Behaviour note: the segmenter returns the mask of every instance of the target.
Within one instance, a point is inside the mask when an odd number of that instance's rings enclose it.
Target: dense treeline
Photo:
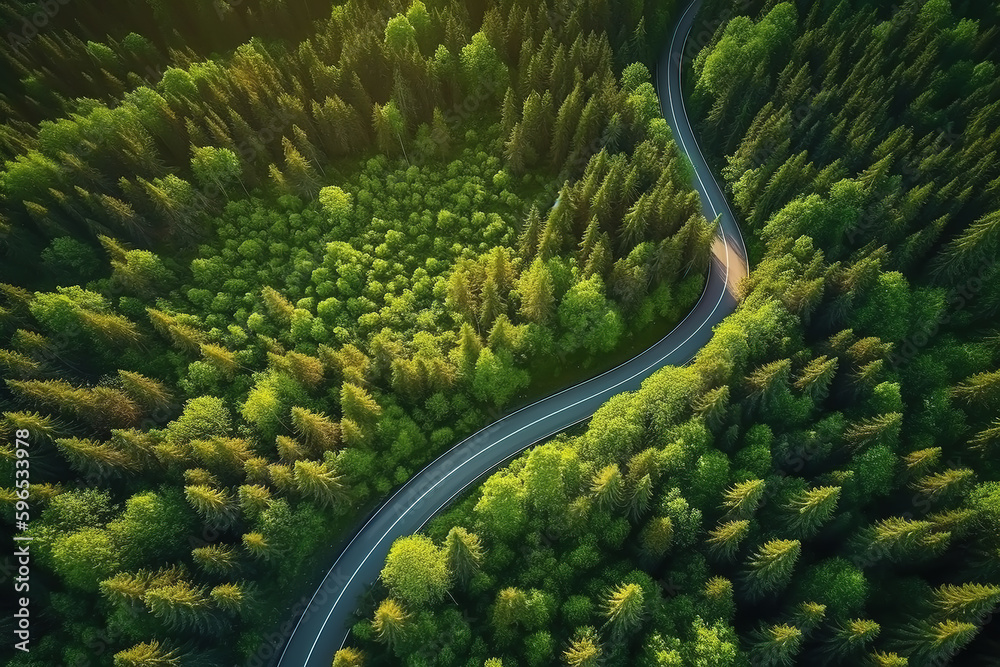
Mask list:
[[[996,76],[1000,15],[994,4],[952,6],[948,1],[906,2],[892,13],[882,3],[781,3],[764,12],[764,2],[746,3],[763,14],[757,22],[744,15],[729,22],[693,63],[697,78],[691,102],[705,116],[702,133],[714,153],[727,156],[722,171],[731,185],[732,199],[750,226],[765,239],[809,234],[832,261],[884,253],[886,270],[901,271],[920,284],[968,293],[970,279],[978,283],[961,324],[985,324],[998,310],[996,213],[1000,170],[994,157],[1000,138],[994,121],[1000,101],[1000,78]],[[721,11],[725,3],[708,3],[706,15]]]
[[[389,596],[366,610],[370,618],[354,628],[367,664],[501,664],[642,665],[830,664],[915,665],[947,664],[964,649],[965,664],[986,664],[996,653],[995,639],[971,643],[1000,600],[1000,579],[996,565],[1000,493],[995,459],[986,459],[983,443],[951,438],[975,422],[975,407],[964,399],[979,363],[998,364],[997,347],[978,347],[979,357],[955,367],[939,414],[902,396],[900,379],[884,362],[889,345],[846,329],[807,348],[799,319],[779,298],[795,285],[786,277],[763,286],[723,325],[692,367],[663,369],[635,393],[614,398],[594,416],[585,434],[541,445],[489,479],[468,501],[435,522],[424,537],[403,538],[393,546],[381,578]],[[806,272],[816,256],[804,243],[780,273]],[[340,655],[345,665],[357,648]]]
[[[27,123],[21,129],[32,133],[31,126],[41,120],[54,118],[78,109],[79,98],[115,100],[126,90],[158,82],[167,67],[185,67],[213,54],[228,53],[253,37],[299,41],[311,33],[314,21],[329,18],[329,3],[310,0],[297,3],[294,17],[282,4],[267,0],[196,0],[166,3],[152,1],[120,3],[112,13],[99,4],[58,0],[0,2],[0,73],[6,85],[0,99],[11,116]]]
[[[691,100],[710,159],[714,159],[749,230],[757,265],[741,288],[742,303],[690,368],[662,370],[637,392],[608,402],[579,437],[559,438],[521,457],[421,535],[393,545],[377,593],[354,630],[357,648],[342,650],[334,664],[568,665],[993,665],[1000,654],[994,613],[1000,600],[999,348],[997,344],[997,142],[996,6],[929,0],[893,8],[874,2],[706,2],[693,30]],[[702,44],[703,26],[719,29]],[[427,651],[425,637],[441,637]]]
[[[7,96],[0,191],[1,432],[31,431],[32,583],[33,635],[42,639],[13,665],[225,664],[255,659],[270,648],[264,641],[312,561],[369,506],[450,445],[532,391],[531,382],[597,360],[647,324],[677,322],[700,295],[713,237],[659,108],[644,56],[646,39],[668,25],[667,6],[649,10],[639,3],[421,3],[349,3],[326,9],[300,41],[277,29],[243,43],[178,41],[197,11],[155,4],[160,32],[118,34],[145,26],[141,6],[97,36],[92,10],[77,9],[15,55],[21,83],[40,91],[37,97]],[[232,5],[265,21],[274,3]],[[2,445],[2,468],[13,480],[14,449]],[[74,79],[68,68],[82,57],[85,71]],[[5,507],[17,500],[14,488],[3,489]]]
[[[549,139],[532,144],[548,131],[559,131],[557,171],[570,147],[577,149],[567,168],[578,174],[587,157],[600,146],[601,129],[612,120],[608,143],[623,141],[621,127],[638,119],[624,116],[621,101],[613,91],[612,66],[622,68],[621,51],[641,53],[640,47],[622,48],[615,63],[603,30],[614,13],[611,5],[595,1],[592,7],[491,8],[475,34],[463,4],[447,4],[433,11],[419,5],[371,9],[355,3],[336,7],[314,36],[295,45],[252,40],[236,48],[229,58],[168,68],[154,88],[144,85],[124,91],[113,107],[84,98],[68,117],[40,124],[36,133],[22,129],[23,122],[13,122],[4,130],[4,152],[17,157],[3,172],[0,188],[5,206],[5,275],[17,265],[30,266],[40,241],[57,236],[110,234],[141,245],[174,235],[193,209],[219,203],[204,181],[239,175],[247,188],[283,175],[292,188],[311,189],[310,168],[371,147],[392,151],[424,124],[433,127],[435,107],[461,121],[495,103],[508,110],[504,129],[526,110],[531,124],[510,136],[512,167],[531,166]],[[621,15],[628,46],[645,31],[641,5]],[[238,164],[219,158],[199,166],[191,146],[227,149],[237,155]],[[639,100],[634,112],[647,115],[652,111]]]

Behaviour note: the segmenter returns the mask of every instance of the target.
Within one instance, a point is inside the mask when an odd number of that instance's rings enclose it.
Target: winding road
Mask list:
[[[358,599],[378,577],[393,540],[419,531],[428,520],[486,474],[525,449],[588,418],[614,394],[639,389],[641,382],[662,366],[687,364],[712,336],[713,327],[736,308],[735,287],[747,271],[746,249],[735,219],[697,144],[682,98],[681,77],[684,50],[701,0],[695,0],[684,12],[658,62],[655,79],[662,110],[677,143],[694,166],[695,186],[701,198],[706,218],[720,220],[707,282],[698,304],[676,328],[650,348],[616,368],[518,410],[463,440],[419,472],[376,510],[339,555],[305,608],[292,610],[298,617],[283,648],[278,664],[282,667],[329,667],[335,652],[344,644]]]

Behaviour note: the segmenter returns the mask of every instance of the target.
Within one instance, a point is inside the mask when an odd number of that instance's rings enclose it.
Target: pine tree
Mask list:
[[[278,455],[283,463],[293,463],[298,460],[308,458],[304,449],[299,443],[292,438],[279,434],[276,438],[276,447]]]
[[[533,204],[524,223],[518,242],[520,257],[526,262],[532,259],[535,255],[538,247],[542,226],[541,217],[537,207]]]
[[[218,608],[231,615],[236,616],[240,615],[245,609],[249,609],[252,606],[253,600],[247,587],[236,583],[225,583],[213,587],[209,594],[211,598]]]
[[[604,654],[603,649],[594,627],[585,626],[577,629],[569,646],[563,654],[563,658],[569,667],[597,667],[601,662]]]
[[[106,478],[135,470],[137,467],[132,459],[122,452],[108,444],[86,439],[73,437],[69,438],[56,438],[55,443],[60,452],[66,457],[73,468],[85,476],[95,476],[99,478]]]
[[[141,570],[137,572],[121,572],[108,579],[101,581],[99,585],[102,596],[114,604],[136,610],[143,606],[143,596],[150,586],[150,582],[154,579],[154,575],[147,571]]]
[[[615,639],[620,640],[627,635],[638,629],[645,615],[645,597],[642,588],[637,584],[622,584],[609,591],[604,603],[604,614],[607,618],[606,625]]]
[[[244,547],[251,556],[261,559],[269,559],[272,555],[276,555],[276,550],[261,533],[255,531],[242,535],[242,542]]]
[[[493,624],[495,628],[501,631],[511,628],[517,624],[523,624],[526,620],[528,609],[528,598],[524,591],[515,587],[507,587],[498,592],[493,612]]]
[[[801,552],[801,543],[797,540],[776,540],[766,541],[747,562],[748,567],[744,579],[747,596],[751,599],[758,599],[764,596],[778,591],[787,585],[792,575],[794,567]]]
[[[946,662],[969,643],[979,631],[979,626],[973,623],[948,619],[941,621],[918,620],[903,630],[903,637],[899,643],[900,647],[905,649],[911,661],[919,661],[919,664],[931,664],[937,661]]]
[[[396,103],[391,100],[384,105],[374,104],[372,110],[372,126],[374,130],[377,145],[380,152],[392,156],[397,156],[403,148],[403,142],[405,130],[405,120]]]
[[[618,147],[619,137],[616,128],[621,128],[619,113],[613,114],[608,120],[606,111],[599,96],[594,95],[587,100],[580,115],[580,119],[572,138],[570,160],[575,162],[584,160],[604,142],[610,150]],[[607,119],[607,127],[604,137],[599,137],[602,124]]]
[[[578,266],[586,266],[591,256],[599,238],[601,230],[599,221],[596,216],[591,216],[579,245],[579,251],[577,255],[577,262]]]
[[[577,83],[571,93],[563,100],[557,115],[550,148],[551,163],[553,167],[559,168],[564,164],[571,148],[571,142],[579,121],[585,102],[581,84]]]
[[[33,438],[51,441],[63,433],[63,427],[53,418],[49,416],[44,416],[34,412],[20,412],[3,412],[3,417],[9,431],[26,430],[30,432]]]
[[[218,486],[219,482],[217,477],[207,470],[202,468],[189,468],[183,472],[185,484],[195,486]]]
[[[598,507],[604,510],[611,511],[621,506],[624,492],[624,486],[621,473],[617,464],[611,464],[596,472],[591,482],[591,492],[597,503]]]
[[[259,484],[245,484],[238,487],[237,495],[239,506],[244,516],[250,519],[256,519],[266,509],[270,506],[271,500],[271,494],[268,488]]]
[[[942,451],[942,447],[931,447],[911,452],[904,457],[904,464],[908,473],[915,476],[921,476],[928,472],[930,468],[935,467],[940,460]]]
[[[952,395],[970,406],[982,408],[986,410],[1000,406],[1000,370],[991,372],[980,373],[967,378],[964,382],[953,388]]]
[[[839,361],[836,357],[830,358],[824,355],[813,359],[807,364],[794,383],[795,388],[811,399],[815,404],[824,400],[828,394],[829,387],[835,376]]]
[[[724,385],[710,390],[701,396],[697,401],[694,407],[696,413],[700,415],[711,430],[716,431],[722,426],[729,407],[730,391],[729,385]]]
[[[294,465],[294,480],[295,486],[300,494],[309,499],[321,508],[336,506],[346,500],[348,491],[341,475],[332,470],[328,464],[312,461],[297,460]]]
[[[338,447],[340,439],[340,429],[338,424],[322,413],[316,413],[301,407],[296,406],[291,409],[291,418],[293,427],[296,433],[315,456],[320,456],[327,451],[334,451]]]
[[[296,352],[289,352],[280,356],[269,351],[268,356],[269,363],[274,367],[287,374],[303,385],[308,388],[315,388],[323,381],[325,370],[321,360],[312,356]]]
[[[762,667],[790,667],[795,664],[796,657],[801,649],[803,635],[799,629],[790,625],[782,624],[780,625],[764,625],[754,632],[751,653],[755,665]]]
[[[360,424],[368,423],[378,418],[382,412],[382,408],[368,392],[361,387],[349,382],[344,382],[341,388],[340,397],[341,407],[344,417]]]
[[[768,414],[774,410],[781,391],[787,384],[791,368],[791,361],[787,359],[782,359],[765,365],[754,370],[747,379],[749,390],[747,402],[764,414]]]
[[[987,456],[994,454],[1000,447],[1000,419],[996,419],[987,427],[976,433],[969,442],[971,448]]]
[[[726,517],[734,519],[740,519],[752,517],[763,498],[766,487],[764,480],[755,479],[738,483],[724,493],[723,505],[727,510]]]
[[[489,330],[498,316],[505,313],[506,309],[506,305],[501,296],[498,288],[492,277],[488,277],[484,282],[480,299],[481,303],[478,321],[483,330]]]
[[[175,346],[182,350],[194,352],[199,351],[201,345],[206,342],[204,334],[193,327],[182,323],[177,317],[152,308],[146,308],[147,312],[154,327],[161,333],[170,337]]]
[[[584,279],[596,275],[604,278],[607,274],[613,258],[610,248],[610,238],[606,232],[602,232],[597,241],[584,269]]]
[[[289,324],[295,309],[291,302],[276,290],[266,285],[261,292],[264,303],[268,311],[275,319],[284,324]]]
[[[476,315],[478,308],[468,274],[463,268],[459,267],[452,274],[448,282],[448,294],[446,304],[450,310],[457,313],[470,322],[477,322]]]
[[[136,345],[141,341],[142,337],[136,325],[127,318],[117,314],[96,312],[85,309],[79,309],[78,315],[83,326],[96,334],[98,338],[112,344],[126,346]]]
[[[285,167],[283,173],[297,192],[305,196],[312,196],[319,189],[320,179],[310,161],[300,153],[291,140],[286,137],[282,137]]]
[[[930,521],[909,519],[901,517],[889,517],[864,530],[858,542],[862,556],[866,560],[873,562],[884,558],[894,562],[918,561],[935,555],[946,546],[950,537],[950,533],[931,533],[934,526]]]
[[[234,481],[243,477],[245,462],[251,457],[251,445],[245,440],[234,438],[212,437],[207,439],[191,440],[189,444],[192,457],[228,481]]]
[[[60,380],[35,380],[17,381],[9,379],[5,381],[10,390],[23,400],[28,400],[51,406],[63,412],[85,418],[96,411],[97,407],[92,399],[91,395],[85,391],[74,387],[67,382]]]
[[[501,121],[501,130],[502,136],[510,136],[510,134],[520,119],[519,101],[512,87],[508,87],[502,104]]]
[[[173,584],[148,590],[144,596],[145,605],[153,615],[173,630],[181,632],[193,630],[203,634],[209,634],[219,630],[220,623],[212,608],[212,602],[203,589],[182,580]]]
[[[878,636],[881,630],[880,624],[868,619],[852,619],[835,626],[832,633],[824,642],[822,648],[823,654],[828,664],[851,664],[860,661],[862,655],[867,652],[871,644]]]
[[[441,158],[446,158],[450,155],[453,142],[451,129],[449,127],[447,119],[439,108],[435,107],[432,113],[431,131],[430,135],[435,147],[435,155]]]
[[[640,535],[640,544],[643,555],[649,561],[657,561],[665,555],[673,540],[673,520],[669,517],[656,517],[651,519]]]
[[[540,259],[535,259],[528,270],[523,273],[518,282],[518,288],[521,295],[520,313],[527,321],[540,324],[544,324],[553,314],[555,305],[552,277],[547,265]]]
[[[845,439],[856,452],[877,445],[885,445],[894,446],[898,440],[903,416],[900,412],[890,412],[857,422],[848,427],[843,435]]]
[[[653,494],[653,483],[649,473],[638,479],[635,483],[630,496],[628,506],[628,513],[629,519],[633,522],[637,522],[648,510]]]
[[[627,479],[629,483],[633,484],[645,475],[649,475],[654,483],[659,479],[664,463],[660,451],[656,448],[650,447],[632,456],[629,460],[627,467]]]
[[[336,352],[324,345],[319,345],[319,355],[325,365],[334,367],[340,374],[342,380],[361,386],[368,383],[372,365],[371,359],[355,346],[351,344],[346,344]]]
[[[937,533],[948,533],[959,539],[965,538],[974,527],[977,516],[976,510],[964,509],[948,510],[927,515],[927,520],[933,524],[933,530]]]
[[[463,586],[467,586],[471,578],[479,568],[484,556],[484,552],[479,537],[460,527],[452,527],[449,531],[444,546],[447,555],[448,569],[459,583]]]
[[[568,182],[563,185],[556,203],[549,213],[539,239],[537,256],[545,262],[552,257],[559,254],[564,246],[570,238],[572,227],[571,193]]]
[[[381,602],[374,615],[372,626],[379,640],[392,647],[396,646],[404,640],[409,624],[409,616],[400,603],[391,598],[387,598]]]
[[[204,360],[220,371],[226,378],[232,378],[237,370],[238,364],[234,353],[219,345],[207,343],[202,343],[199,347]]]
[[[802,631],[803,636],[807,637],[821,625],[826,616],[827,606],[823,604],[811,601],[809,602],[803,602],[795,606],[790,614],[791,622]]]
[[[356,649],[348,647],[337,650],[334,656],[332,667],[363,667],[364,663],[363,653]]]
[[[182,656],[178,649],[169,649],[156,640],[139,643],[128,649],[117,652],[114,656],[114,667],[176,667],[182,664]]]
[[[715,558],[727,561],[732,559],[738,551],[740,542],[748,535],[750,523],[748,520],[733,520],[725,523],[710,531],[706,542],[710,551]]]
[[[959,496],[973,483],[975,476],[974,471],[968,468],[950,468],[941,472],[926,475],[915,482],[914,487],[918,493],[933,501],[938,502]]]
[[[369,442],[371,433],[367,428],[347,416],[340,421],[342,441],[345,447],[357,447],[362,446]]]
[[[460,374],[464,378],[471,380],[474,374],[476,362],[482,349],[482,342],[474,329],[468,322],[464,322],[461,326],[459,333],[459,343],[454,352],[454,358]]]
[[[22,380],[38,378],[42,373],[42,365],[38,362],[26,355],[17,352],[6,350],[0,350],[0,367],[6,370],[7,374]]]
[[[888,652],[874,651],[868,655],[868,660],[873,667],[909,667],[910,663],[908,658],[897,654],[893,652]]]
[[[212,544],[202,547],[198,547],[192,550],[193,561],[210,574],[224,575],[233,572],[237,564],[235,551],[230,547],[225,545]]]
[[[236,506],[229,492],[225,490],[216,489],[203,485],[187,485],[185,489],[185,497],[192,506],[205,521],[207,527],[223,529],[230,527],[235,523],[237,516]]]
[[[506,315],[501,315],[495,322],[489,333],[487,340],[487,345],[492,352],[497,353],[502,351],[510,354],[514,354],[518,347],[518,343],[520,332],[510,321]]]
[[[981,622],[984,617],[992,612],[1000,602],[1000,585],[968,583],[960,585],[945,584],[934,590],[933,603],[934,607],[941,615],[954,620]]]
[[[118,369],[118,375],[124,392],[133,399],[150,410],[156,411],[169,409],[174,403],[174,399],[166,385],[159,381],[151,379],[134,372]]]
[[[836,509],[842,487],[825,486],[803,491],[797,494],[786,507],[788,514],[787,523],[790,531],[801,537],[809,537],[816,533],[820,526],[831,518]]]

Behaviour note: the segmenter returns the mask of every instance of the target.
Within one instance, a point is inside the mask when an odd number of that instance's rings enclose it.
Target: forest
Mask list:
[[[1000,234],[998,207],[998,8],[992,5],[931,0],[890,5],[869,1],[804,2],[706,0],[687,47],[689,100],[700,138],[747,233],[754,270],[740,288],[741,303],[690,367],[662,369],[637,392],[618,396],[599,410],[587,426],[526,452],[417,535],[396,541],[386,559],[377,594],[363,604],[351,647],[342,650],[334,664],[509,665],[864,665],[881,666],[997,665],[1000,631],[994,613],[1000,600],[1000,336],[997,329]]]
[[[0,160],[0,494],[5,538],[15,528],[15,433],[31,433],[32,652],[0,649],[12,667],[248,665],[356,522],[437,455],[497,417],[601,367],[650,328],[667,332],[699,300],[715,235],[656,97],[657,60],[685,3],[626,0],[348,0],[342,3],[233,0],[127,3],[111,14],[97,2],[0,2]],[[747,238],[753,271],[739,289],[740,304],[690,366],[663,368],[638,391],[615,396],[591,420],[517,457],[416,534],[396,541],[334,665],[484,666],[993,665],[1000,649],[1000,339],[999,116],[1000,9],[996,4],[941,0],[703,0],[685,54],[688,105],[697,135]],[[14,597],[4,593],[2,626],[11,637]],[[0,577],[10,587],[14,560],[7,555]]]
[[[668,8],[629,3],[350,2],[334,5],[312,2],[295,18],[278,2],[136,3],[110,20],[95,3],[4,3],[3,124],[0,134],[0,347],[4,532],[12,534],[19,501],[31,509],[33,632],[38,639],[30,653],[9,655],[10,665],[222,665],[250,660],[339,539],[374,505],[447,447],[564,378],[592,373],[643,330],[670,328],[700,296],[715,228],[704,216],[658,103],[645,56],[647,32],[668,29]],[[30,490],[15,487],[15,433],[30,433]],[[13,597],[4,596],[4,627],[12,630]]]

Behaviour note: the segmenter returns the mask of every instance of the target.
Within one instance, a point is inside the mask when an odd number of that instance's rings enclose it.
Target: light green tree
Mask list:
[[[479,537],[463,528],[455,526],[450,529],[445,542],[444,548],[446,552],[448,568],[457,581],[463,586],[467,585],[472,576],[479,569],[484,557],[484,551]]]
[[[745,589],[749,598],[756,599],[775,592],[785,587],[791,578],[794,567],[801,552],[801,543],[797,540],[783,540],[777,539],[766,542],[751,557],[748,561],[748,568],[745,575]]]
[[[604,614],[607,618],[606,625],[610,629],[612,636],[620,639],[638,629],[646,613],[644,592],[638,584],[632,583],[619,585],[609,592],[604,605]]]
[[[387,598],[380,603],[374,614],[372,626],[379,640],[392,647],[397,645],[404,639],[409,623],[409,616],[401,604],[392,598]]]
[[[451,574],[448,569],[447,554],[429,538],[421,535],[400,537],[393,543],[380,576],[393,595],[406,605],[419,608],[442,598],[447,590]]]

